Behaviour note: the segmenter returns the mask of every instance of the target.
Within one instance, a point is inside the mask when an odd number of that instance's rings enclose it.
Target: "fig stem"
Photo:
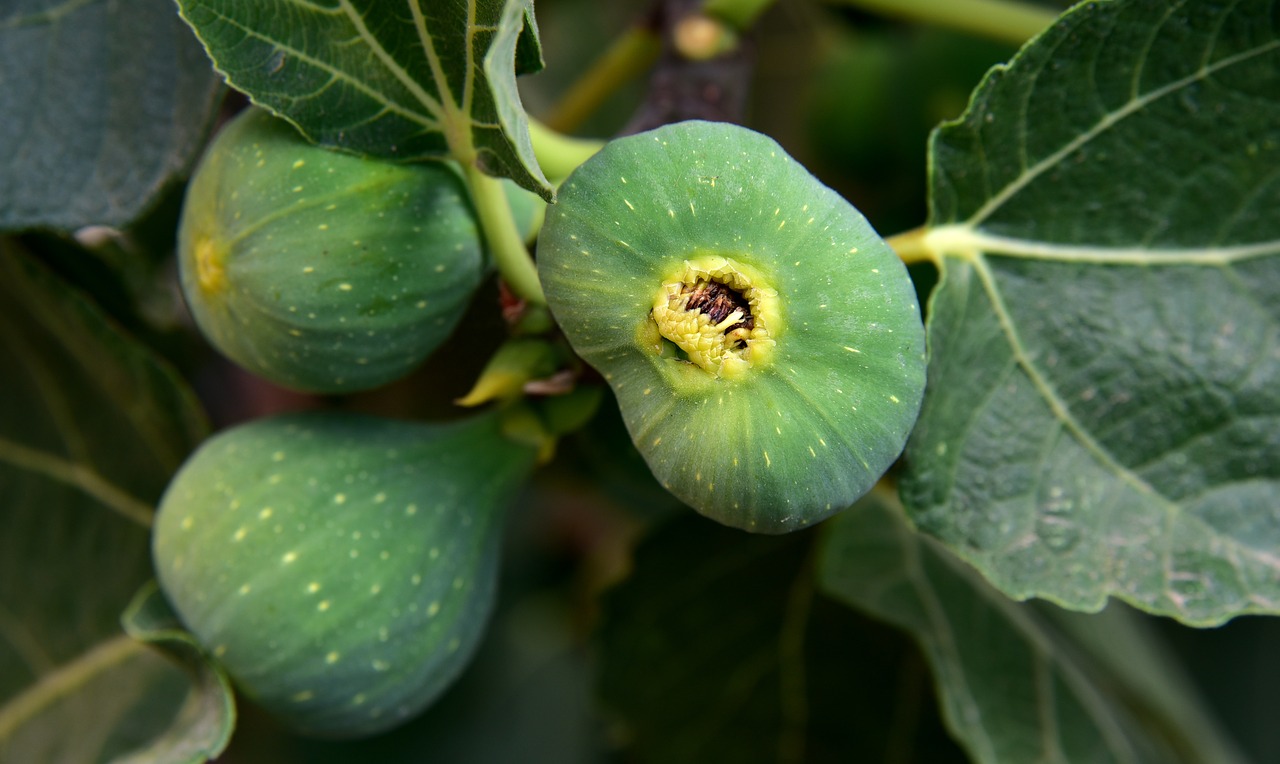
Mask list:
[[[868,11],[912,21],[934,24],[1020,46],[1050,26],[1059,15],[1056,11],[1016,0],[832,0],[838,4],[854,6]]]
[[[547,125],[557,132],[566,133],[576,129],[614,92],[649,69],[657,59],[661,49],[661,40],[655,30],[643,24],[633,26],[615,40],[564,93],[548,114]]]
[[[564,179],[575,169],[602,148],[606,142],[599,140],[575,138],[556,131],[530,117],[529,128],[533,149],[538,162],[547,178],[555,183]]]
[[[928,245],[926,238],[930,230],[926,225],[918,228],[907,231],[888,237],[885,241],[895,252],[905,264],[931,263],[938,264],[940,259],[938,253]]]
[[[531,304],[546,305],[546,299],[533,262],[519,232],[505,193],[499,180],[485,174],[471,162],[463,165],[465,175],[486,241],[500,274],[515,295]]]

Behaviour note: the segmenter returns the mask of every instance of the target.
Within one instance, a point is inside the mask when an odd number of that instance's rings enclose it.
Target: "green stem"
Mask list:
[[[618,38],[564,94],[548,115],[546,122],[553,130],[563,133],[572,132],[620,87],[638,76],[652,66],[661,51],[661,40],[655,32],[642,26],[634,26]]]
[[[937,264],[939,259],[937,253],[926,244],[926,236],[929,231],[928,227],[923,226],[918,228],[888,237],[885,241],[895,252],[904,263],[908,265],[927,262]]]
[[[604,141],[571,137],[555,131],[530,117],[529,128],[535,156],[545,175],[554,183],[564,179],[575,169],[604,146]]]
[[[497,179],[484,174],[472,163],[466,163],[463,167],[485,238],[501,275],[514,294],[531,304],[545,305],[546,301],[535,266],[522,240],[501,182]]]
[[[831,2],[854,6],[868,11],[913,21],[935,24],[1019,45],[1038,34],[1054,22],[1058,15],[1056,11],[1016,0],[830,0]]]

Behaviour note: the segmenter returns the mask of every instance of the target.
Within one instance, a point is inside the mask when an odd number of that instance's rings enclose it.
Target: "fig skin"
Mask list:
[[[311,412],[259,420],[227,430],[206,441],[184,464],[163,496],[154,526],[153,557],[160,588],[186,627],[247,695],[296,731],[318,737],[359,737],[387,730],[423,709],[451,684],[477,646],[492,607],[505,509],[533,467],[536,449],[505,439],[499,418],[492,413],[456,424],[428,425],[331,412]]]
[[[327,393],[351,392],[384,385],[411,372],[453,331],[486,269],[480,233],[465,187],[456,169],[443,163],[403,165],[341,153],[309,144],[291,125],[254,106],[223,127],[198,166],[188,190],[179,232],[179,265],[183,292],[201,331],[220,352],[249,371],[290,389]]]
[[[632,440],[661,484],[692,508],[724,524],[756,532],[781,533],[803,528],[842,510],[868,491],[899,455],[918,414],[925,380],[924,332],[914,288],[902,263],[857,210],[811,175],[770,138],[738,126],[694,121],[674,124],[611,142],[564,181],[538,240],[539,271],[550,307],[575,351],[604,375],[615,394]],[[698,291],[707,278],[725,287]]]

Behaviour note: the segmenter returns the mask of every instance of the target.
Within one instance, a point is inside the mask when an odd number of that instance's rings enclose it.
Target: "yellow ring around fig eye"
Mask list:
[[[677,346],[691,362],[713,377],[733,379],[768,364],[772,357],[780,324],[777,293],[759,271],[743,263],[718,255],[705,255],[685,261],[665,278],[655,293],[650,317],[659,335]]]

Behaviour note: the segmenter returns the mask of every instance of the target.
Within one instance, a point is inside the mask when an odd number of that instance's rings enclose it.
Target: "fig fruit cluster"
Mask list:
[[[899,455],[919,410],[925,379],[924,335],[915,291],[902,263],[859,213],[763,135],[732,125],[690,121],[611,142],[565,180],[537,241],[538,270],[551,311],[573,350],[601,373],[614,392],[633,442],[661,484],[693,508],[723,524],[775,534],[803,528],[849,506],[872,486]],[[520,442],[516,399],[527,380],[517,374],[515,386],[473,397],[507,405],[456,424],[420,424],[327,412],[262,419],[223,432],[206,442],[173,478],[156,517],[153,552],[161,589],[184,623],[247,695],[302,732],[350,737],[383,731],[419,711],[448,686],[476,645],[492,603],[502,513],[548,444]],[[312,147],[284,122],[252,108],[221,131],[193,179],[180,228],[182,286],[200,328],[215,346],[244,367],[282,385],[319,392],[345,392],[385,384],[417,366],[452,330],[487,266],[477,223],[458,173],[446,164],[399,166]],[[534,367],[511,343],[488,382],[513,363],[521,373]],[[540,359],[550,340],[524,340]],[[517,194],[526,227],[533,212]]]

